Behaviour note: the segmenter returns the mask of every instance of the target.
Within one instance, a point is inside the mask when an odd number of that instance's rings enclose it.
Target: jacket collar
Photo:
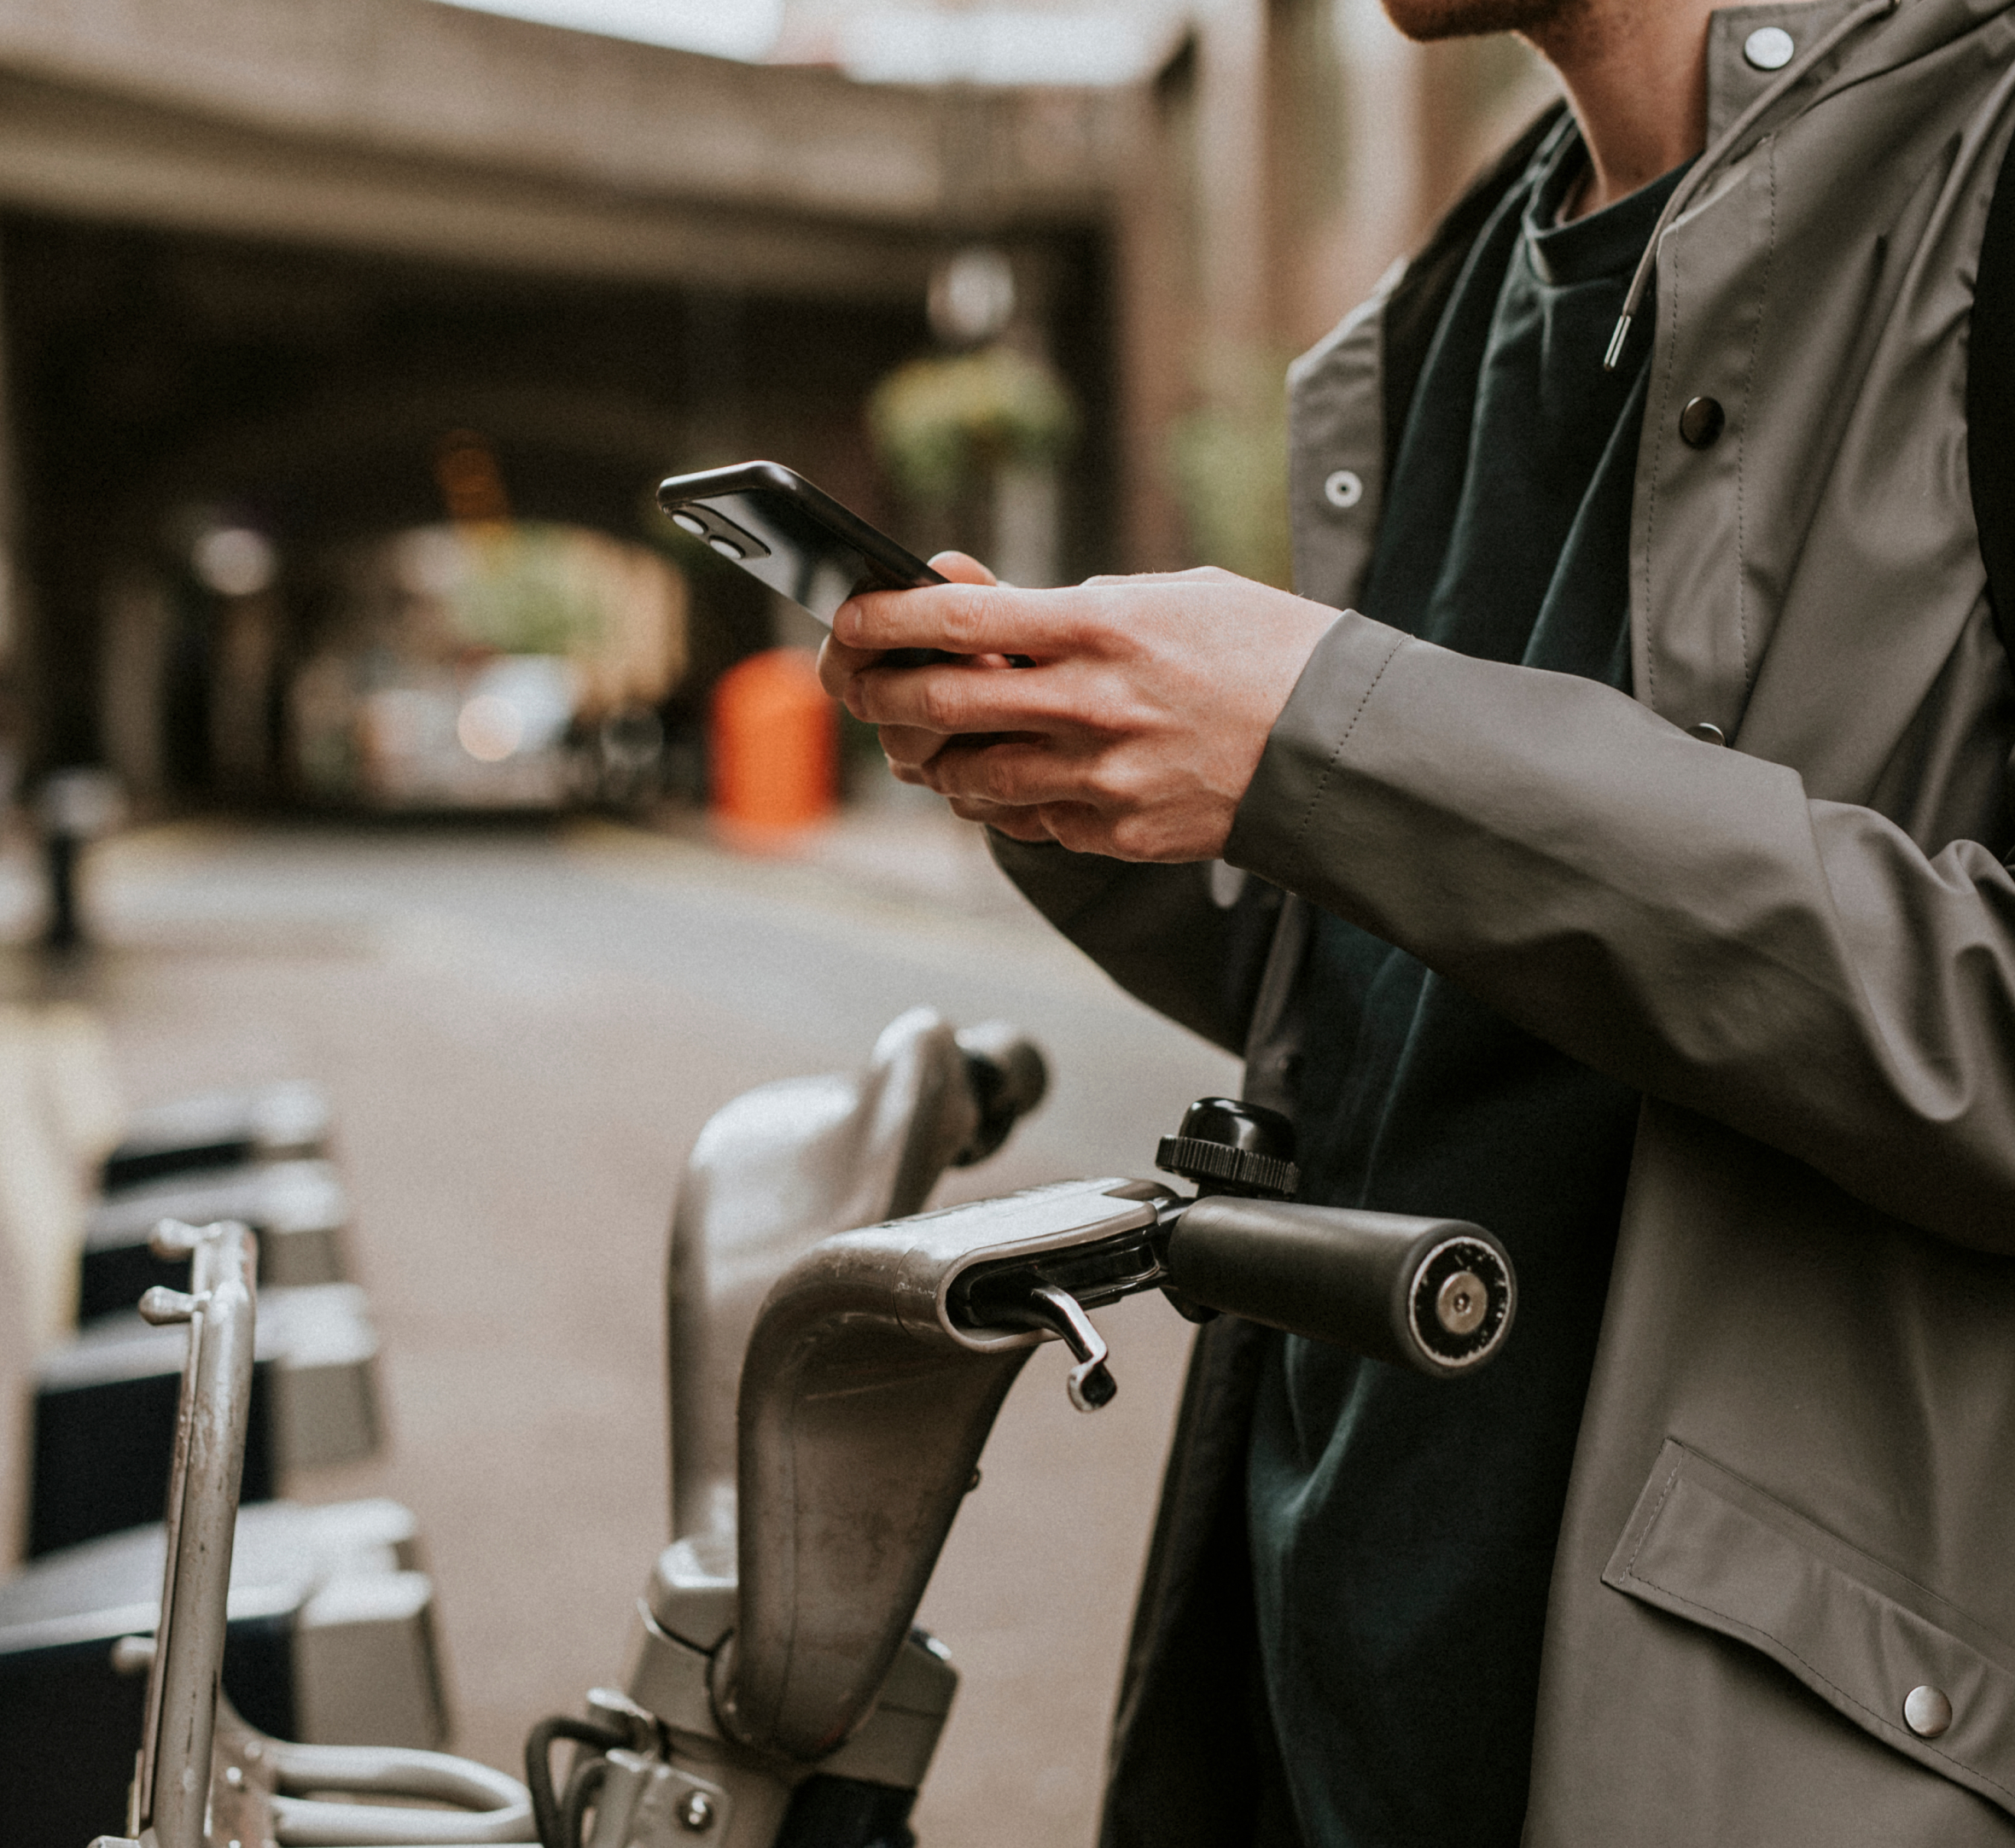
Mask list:
[[[1902,0],[1861,0],[1795,51],[1791,58],[1709,143],[1669,196],[1651,234],[1628,290],[1604,362],[1604,370],[1615,370],[1623,353],[1634,319],[1650,281],[1661,239],[1667,230],[1722,167],[1767,130],[1774,114],[1783,108],[1842,46],[1852,46],[1855,39],[1893,15]]]
[[[1707,45],[1705,145],[1713,145],[1779,75],[1782,67],[1752,63],[1745,49],[1758,32],[1775,28],[1791,41],[1793,62],[1855,9],[1858,0],[1779,0],[1779,3],[1727,8],[1710,15]]]

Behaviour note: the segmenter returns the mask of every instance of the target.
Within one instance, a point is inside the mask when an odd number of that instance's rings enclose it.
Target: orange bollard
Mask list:
[[[710,807],[716,819],[730,825],[770,831],[801,828],[830,815],[836,803],[837,743],[836,708],[819,685],[811,650],[777,647],[746,658],[721,676],[713,695],[709,743]]]

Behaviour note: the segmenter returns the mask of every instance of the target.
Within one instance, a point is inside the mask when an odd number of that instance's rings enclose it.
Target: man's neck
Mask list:
[[[1706,46],[1708,22],[1717,0],[1584,0],[1525,34],[1560,76],[1590,153],[1591,173],[1571,204],[1573,216],[1596,211],[1629,195],[1702,150],[1706,121]]]

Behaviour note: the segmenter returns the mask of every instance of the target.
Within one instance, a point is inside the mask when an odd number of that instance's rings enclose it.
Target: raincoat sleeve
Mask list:
[[[1873,809],[1809,798],[1793,770],[1694,738],[1622,692],[1589,680],[1454,655],[1348,611],[1319,645],[1273,731],[1235,821],[1226,858],[1401,947],[1519,1024],[1602,1072],[1791,1153],[1879,1210],[1967,1245],[2015,1253],[2015,878],[1987,847],[1962,839],[1931,855]]]
[[[1072,853],[1053,844],[1027,845],[989,830],[988,840],[997,862],[1051,923],[1135,997],[1228,1051],[1241,1051],[1245,1030],[1229,992],[1226,972],[1232,921],[1210,896],[1208,865],[1148,866]]]

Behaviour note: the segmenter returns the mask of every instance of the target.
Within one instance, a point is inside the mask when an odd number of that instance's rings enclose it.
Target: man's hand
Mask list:
[[[858,597],[842,607],[819,660],[824,685],[858,717],[877,726],[894,775],[945,794],[956,813],[1024,841],[1053,840],[1070,849],[1131,860],[1206,860],[1220,854],[1274,721],[1335,611],[1211,568],[1175,574],[1098,578],[1075,589],[1024,591],[998,585],[983,567],[958,553],[932,560],[952,584]],[[961,656],[955,662],[906,669],[881,664],[886,650],[930,647]]]

